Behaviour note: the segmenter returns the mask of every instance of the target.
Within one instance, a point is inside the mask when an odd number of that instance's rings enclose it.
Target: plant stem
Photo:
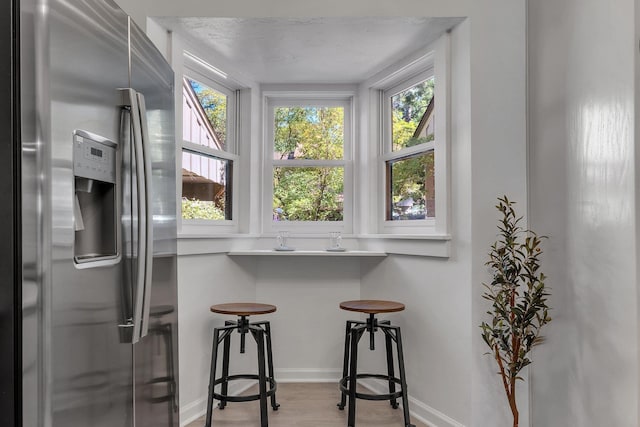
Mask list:
[[[496,344],[494,347],[495,354],[495,358],[499,366],[500,370],[500,374],[503,381],[503,385],[509,401],[511,401],[511,395],[503,363],[501,358],[500,357],[498,345]]]
[[[513,427],[518,427],[519,421],[519,415],[517,407],[515,401],[515,388],[514,390],[513,399],[509,400],[513,416]]]
[[[516,378],[514,371],[519,358],[520,346],[520,338],[519,334],[514,333],[512,337],[512,348],[510,378],[509,388],[511,393],[507,393],[509,403],[513,416],[513,427],[518,427],[518,412],[516,398]],[[515,286],[511,291],[511,296],[510,300],[511,310],[510,315],[512,325],[515,319],[513,308],[515,306],[516,292]]]
[[[503,385],[507,396],[510,408],[512,412],[514,422],[513,427],[518,427],[518,423],[519,415],[516,401],[515,378],[511,378],[510,381],[507,381],[507,377],[502,360],[500,357],[499,349],[496,343],[494,347],[494,356],[499,366],[500,370],[500,374],[503,381]]]

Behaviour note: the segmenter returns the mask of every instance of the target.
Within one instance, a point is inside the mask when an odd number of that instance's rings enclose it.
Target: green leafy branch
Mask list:
[[[505,196],[499,199],[496,207],[503,215],[498,225],[500,239],[492,245],[487,264],[493,272],[493,278],[489,285],[483,284],[486,290],[482,297],[491,302],[492,308],[487,313],[491,317],[491,321],[481,323],[482,337],[491,350],[490,354],[495,358],[514,419],[514,427],[518,426],[518,414],[516,398],[516,380],[523,380],[519,375],[522,369],[531,364],[529,354],[533,346],[541,342],[540,329],[551,320],[547,303],[548,294],[544,283],[546,276],[539,271],[540,267],[541,243],[544,238],[529,230],[524,230],[520,225],[522,218],[517,216],[513,207],[514,203]]]

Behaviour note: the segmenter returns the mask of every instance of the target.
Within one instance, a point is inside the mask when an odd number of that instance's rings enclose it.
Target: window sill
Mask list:
[[[336,256],[340,257],[349,256],[353,257],[376,256],[382,257],[388,254],[444,258],[448,258],[450,254],[452,237],[448,235],[399,235],[381,234],[371,235],[343,236],[343,245],[349,249],[344,252],[328,252],[323,249],[327,241],[327,236],[321,235],[299,235],[292,236],[290,245],[299,249],[295,251],[276,251],[272,249],[275,242],[274,235],[237,234],[204,235],[196,234],[179,234],[178,239],[178,256],[213,254],[228,254],[232,256]]]
[[[259,236],[255,235],[234,233],[229,233],[209,234],[201,233],[189,232],[187,233],[178,233],[177,237],[179,241],[180,240],[190,240],[213,239],[227,239],[250,238],[255,238]]]
[[[387,239],[410,240],[431,240],[448,241],[452,239],[451,235],[445,234],[383,234],[363,234],[355,236],[360,239]]]
[[[356,236],[360,242],[360,248],[364,250],[377,251],[383,251],[389,254],[420,256],[429,257],[446,258],[450,257],[452,236],[445,234],[431,234],[427,235],[405,234],[368,234]]]
[[[259,236],[247,234],[204,234],[182,233],[177,235],[177,241],[178,255],[224,254],[227,253],[234,247],[248,247]]]
[[[384,252],[369,251],[357,250],[347,250],[340,252],[321,250],[303,250],[281,251],[271,249],[269,250],[255,250],[233,251],[228,252],[228,256],[305,256],[328,257],[385,257],[388,255]]]

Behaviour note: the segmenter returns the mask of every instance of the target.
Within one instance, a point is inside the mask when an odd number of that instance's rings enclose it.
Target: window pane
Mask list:
[[[393,151],[427,142],[434,139],[434,104],[433,99],[434,79],[431,78],[391,97],[392,148]]]
[[[186,77],[183,87],[183,139],[190,142],[221,150],[226,150],[227,124],[227,96],[203,84]]]
[[[344,169],[340,167],[274,167],[273,208],[273,221],[343,221],[343,213]]]
[[[231,220],[231,182],[233,163],[232,161],[183,150],[182,159],[182,219]]]
[[[387,178],[387,207],[386,220],[414,220],[430,218],[435,218],[434,152],[430,151],[426,153],[402,159],[386,162]]]
[[[344,107],[276,107],[275,111],[274,159],[280,160],[285,159],[343,159],[344,135]]]

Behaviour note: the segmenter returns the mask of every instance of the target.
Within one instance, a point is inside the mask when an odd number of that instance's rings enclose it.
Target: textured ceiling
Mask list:
[[[400,17],[396,18],[267,18],[254,19],[234,18],[156,18],[162,25],[197,41],[211,51],[211,58],[222,57],[225,63],[260,83],[353,83],[363,81],[377,72],[433,41],[441,34],[461,21],[461,18],[421,18]]]

